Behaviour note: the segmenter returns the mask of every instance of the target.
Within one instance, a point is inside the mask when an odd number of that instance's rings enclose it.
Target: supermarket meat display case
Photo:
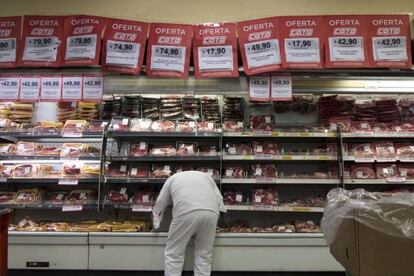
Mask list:
[[[168,176],[175,172],[193,169],[211,174],[222,192],[229,211],[220,218],[214,252],[213,271],[344,271],[330,254],[319,225],[327,192],[332,188],[339,187],[386,191],[412,191],[414,184],[414,141],[414,73],[409,70],[323,70],[318,71],[291,71],[293,82],[293,101],[269,103],[248,102],[248,77],[202,80],[149,79],[145,77],[105,76],[105,93],[101,114],[108,123],[101,131],[90,133],[86,128],[82,135],[61,134],[41,135],[8,132],[3,135],[17,139],[16,147],[22,154],[10,156],[2,154],[2,166],[24,166],[10,177],[2,175],[2,191],[16,192],[13,203],[1,205],[15,209],[16,216],[9,232],[9,267],[13,269],[163,270],[163,252],[167,237],[168,219],[163,222],[160,232],[151,231],[148,221],[157,193]],[[54,156],[41,157],[37,151],[60,149]],[[67,221],[60,224],[37,224],[32,221]],[[192,256],[188,253],[185,269],[192,269]],[[18,203],[24,196],[36,198],[31,202]],[[34,177],[46,171],[56,177]],[[19,171],[25,176],[17,178]],[[116,224],[108,221],[121,221]]]

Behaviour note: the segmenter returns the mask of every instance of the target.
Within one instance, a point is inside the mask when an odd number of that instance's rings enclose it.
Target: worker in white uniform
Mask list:
[[[194,276],[207,276],[211,274],[213,248],[216,232],[217,222],[219,217],[220,211],[226,212],[222,196],[215,182],[211,176],[206,173],[195,171],[188,171],[175,174],[167,179],[160,192],[153,210],[153,224],[155,229],[158,229],[164,213],[167,207],[172,204],[173,205],[172,216],[172,221],[169,230],[167,242],[165,250],[165,276],[181,276],[184,262],[185,250],[190,239],[194,236],[195,240],[194,265]]]

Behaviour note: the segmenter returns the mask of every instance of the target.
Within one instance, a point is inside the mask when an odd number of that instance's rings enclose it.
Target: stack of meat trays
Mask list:
[[[57,113],[56,117],[57,121],[62,122],[64,122],[68,120],[76,120],[78,117],[77,103],[75,102],[58,102],[57,105]]]
[[[22,124],[30,124],[32,120],[33,116],[33,111],[34,107],[33,104],[29,103],[13,103],[11,106],[9,118],[14,122]]]
[[[357,121],[376,121],[377,117],[376,116],[376,109],[375,104],[371,101],[365,101],[361,103],[357,103],[355,107],[355,116]]]
[[[244,98],[238,97],[225,97],[224,99],[223,116],[223,120],[226,121],[230,121],[243,122],[244,120]]]
[[[141,97],[142,109],[142,114],[143,118],[154,120],[159,120],[160,116],[159,107],[159,99],[155,98],[143,97],[142,99]]]
[[[168,96],[166,97],[161,97],[160,106],[161,115],[163,119],[168,120],[172,120],[181,119],[183,116],[183,111],[181,101],[181,97],[177,96]]]
[[[201,100],[202,106],[203,120],[206,121],[213,121],[217,123],[221,123],[220,113],[219,102],[218,104],[218,99],[214,97],[203,97]]]
[[[350,96],[339,96],[341,97],[337,97],[337,101],[338,101],[340,105],[339,114],[340,117],[350,117],[353,119],[355,119],[355,98]]]
[[[105,120],[109,120],[114,116],[120,116],[121,106],[121,98],[116,96],[106,96],[103,98],[102,113],[102,119]]]
[[[83,120],[89,121],[94,120],[99,118],[100,112],[99,107],[99,103],[95,102],[79,102],[78,107],[78,119]]]
[[[122,116],[130,117],[131,118],[140,118],[141,116],[141,97],[139,96],[124,96],[122,100],[122,105],[121,112]]]
[[[329,120],[329,118],[333,117],[337,117],[339,116],[340,104],[337,100],[337,97],[338,96],[335,95],[331,96],[320,97],[317,104],[318,112],[319,124],[327,124]]]
[[[185,119],[195,120],[199,120],[201,118],[200,113],[201,110],[200,99],[193,96],[186,96],[182,98],[182,100],[183,114]]]
[[[410,99],[406,98],[404,99],[400,99],[399,104],[400,113],[402,117],[403,122],[413,122],[414,120],[414,99]]]
[[[396,122],[400,122],[401,120],[397,104],[397,101],[394,99],[385,99],[381,100],[375,100],[376,112],[378,122],[391,123]]]

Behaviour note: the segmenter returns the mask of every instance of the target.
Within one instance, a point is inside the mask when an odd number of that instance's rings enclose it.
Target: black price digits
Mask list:
[[[251,48],[252,51],[262,51],[268,49],[272,48],[271,47],[271,43],[269,42],[262,42],[264,43],[260,43],[252,45]]]
[[[72,44],[80,46],[87,45],[91,44],[92,40],[92,38],[90,37],[79,37],[81,38],[76,38],[72,39]]]
[[[341,38],[337,40],[337,44],[340,45],[349,46],[356,45],[358,44],[358,40],[354,38],[345,39],[347,38],[345,38]]]
[[[226,52],[226,48],[208,48],[203,51],[205,52],[210,56],[220,56],[225,54]]]
[[[168,56],[178,56],[179,54],[179,49],[177,48],[159,48],[159,51],[161,55]]]
[[[3,49],[8,48],[9,43],[7,42],[0,42],[0,49]]]
[[[52,39],[50,38],[46,38],[40,39],[42,38],[35,38],[37,39],[33,39],[33,46],[41,46],[50,45],[52,43]]]
[[[304,48],[311,47],[312,43],[312,41],[308,40],[294,40],[288,43],[290,44],[290,45],[296,48]]]
[[[386,46],[401,45],[401,39],[397,38],[391,38],[393,39],[388,38],[387,39],[383,39],[379,41],[378,42],[379,45]]]
[[[131,44],[124,44],[114,43],[113,46],[113,48],[118,50],[125,51],[131,51],[133,49],[133,45]]]

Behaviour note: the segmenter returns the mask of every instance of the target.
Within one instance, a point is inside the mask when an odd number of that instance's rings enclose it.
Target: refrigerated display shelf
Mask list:
[[[98,183],[100,179],[96,178],[44,178],[0,178],[0,185],[3,184],[59,184],[60,180],[61,181],[69,183],[70,184],[60,184],[61,186],[69,185],[71,186],[79,184],[85,184]],[[76,184],[70,185],[71,180],[76,181],[77,179],[78,183]]]
[[[282,212],[306,212],[319,213],[323,213],[324,209],[325,208],[319,207],[285,207],[277,206],[255,205],[226,205],[227,210],[232,211],[261,211]]]
[[[414,133],[410,132],[389,133],[357,133],[353,132],[355,133],[342,133],[342,138],[414,138]]]
[[[177,156],[179,155],[170,156],[166,155],[162,156],[142,156],[138,157],[130,156],[114,156],[106,157],[107,161],[121,161],[142,162],[163,161],[219,161],[220,159],[220,155],[216,154],[217,155],[185,155]]]
[[[222,132],[144,132],[122,131],[112,131],[108,130],[106,134],[108,138],[116,138],[120,139],[125,138],[130,138],[153,137],[176,137],[180,138],[189,137],[214,137],[218,138],[222,136]]]
[[[363,185],[414,185],[414,179],[406,179],[400,178],[396,177],[398,178],[384,179],[346,179],[344,180],[344,184],[348,185],[350,184]]]
[[[90,132],[84,132],[80,135],[74,135],[58,133],[54,134],[35,134],[31,132],[0,132],[0,136],[7,137],[12,137],[16,139],[52,139],[58,138],[65,139],[70,140],[68,139],[87,138],[102,138],[102,133]]]
[[[168,178],[121,178],[109,177],[105,177],[104,182],[110,184],[164,184],[167,179]],[[215,179],[216,183],[220,183],[220,179]]]
[[[291,161],[289,160],[296,161],[335,161],[337,160],[337,156],[324,155],[265,155],[267,154],[259,155],[235,155],[223,154],[223,160],[245,161],[250,160],[270,160]]]
[[[243,132],[224,132],[223,135],[225,137],[274,137],[300,138],[334,138],[337,136],[336,133],[332,132],[286,132],[272,131],[258,132],[250,131],[247,131]]]
[[[103,205],[104,209],[108,208],[113,209],[125,210],[129,210],[132,212],[141,212],[143,213],[152,212],[152,206],[143,206],[131,204],[130,203],[118,204],[107,203]]]
[[[19,156],[9,155],[7,156],[0,156],[0,161],[10,161],[10,163],[22,163],[22,161],[26,161],[27,162],[32,161],[36,161],[37,164],[38,162],[39,161],[58,161],[62,162],[69,161],[74,161],[78,160],[83,161],[97,161],[101,160],[99,156],[91,156],[71,157],[49,156]]]
[[[286,178],[270,178],[266,179],[246,178],[223,178],[221,181],[222,184],[276,184],[274,185],[281,184],[304,184],[327,185],[339,185],[341,180],[337,179],[308,179]]]
[[[391,162],[395,162],[397,161],[410,163],[408,162],[414,162],[414,157],[398,157],[398,156],[394,158],[387,158],[367,157],[362,157],[348,156],[344,156],[343,159],[344,161],[348,161],[358,163],[371,163],[376,162],[380,163]]]
[[[82,206],[82,210],[86,210],[97,209],[98,203],[97,205],[97,202],[93,204],[78,204],[80,205],[74,204],[45,204],[41,203],[37,204],[7,204],[1,205],[0,203],[0,208],[21,209],[39,209],[44,210],[51,209],[55,210],[62,209],[65,205],[65,207],[76,206]]]

